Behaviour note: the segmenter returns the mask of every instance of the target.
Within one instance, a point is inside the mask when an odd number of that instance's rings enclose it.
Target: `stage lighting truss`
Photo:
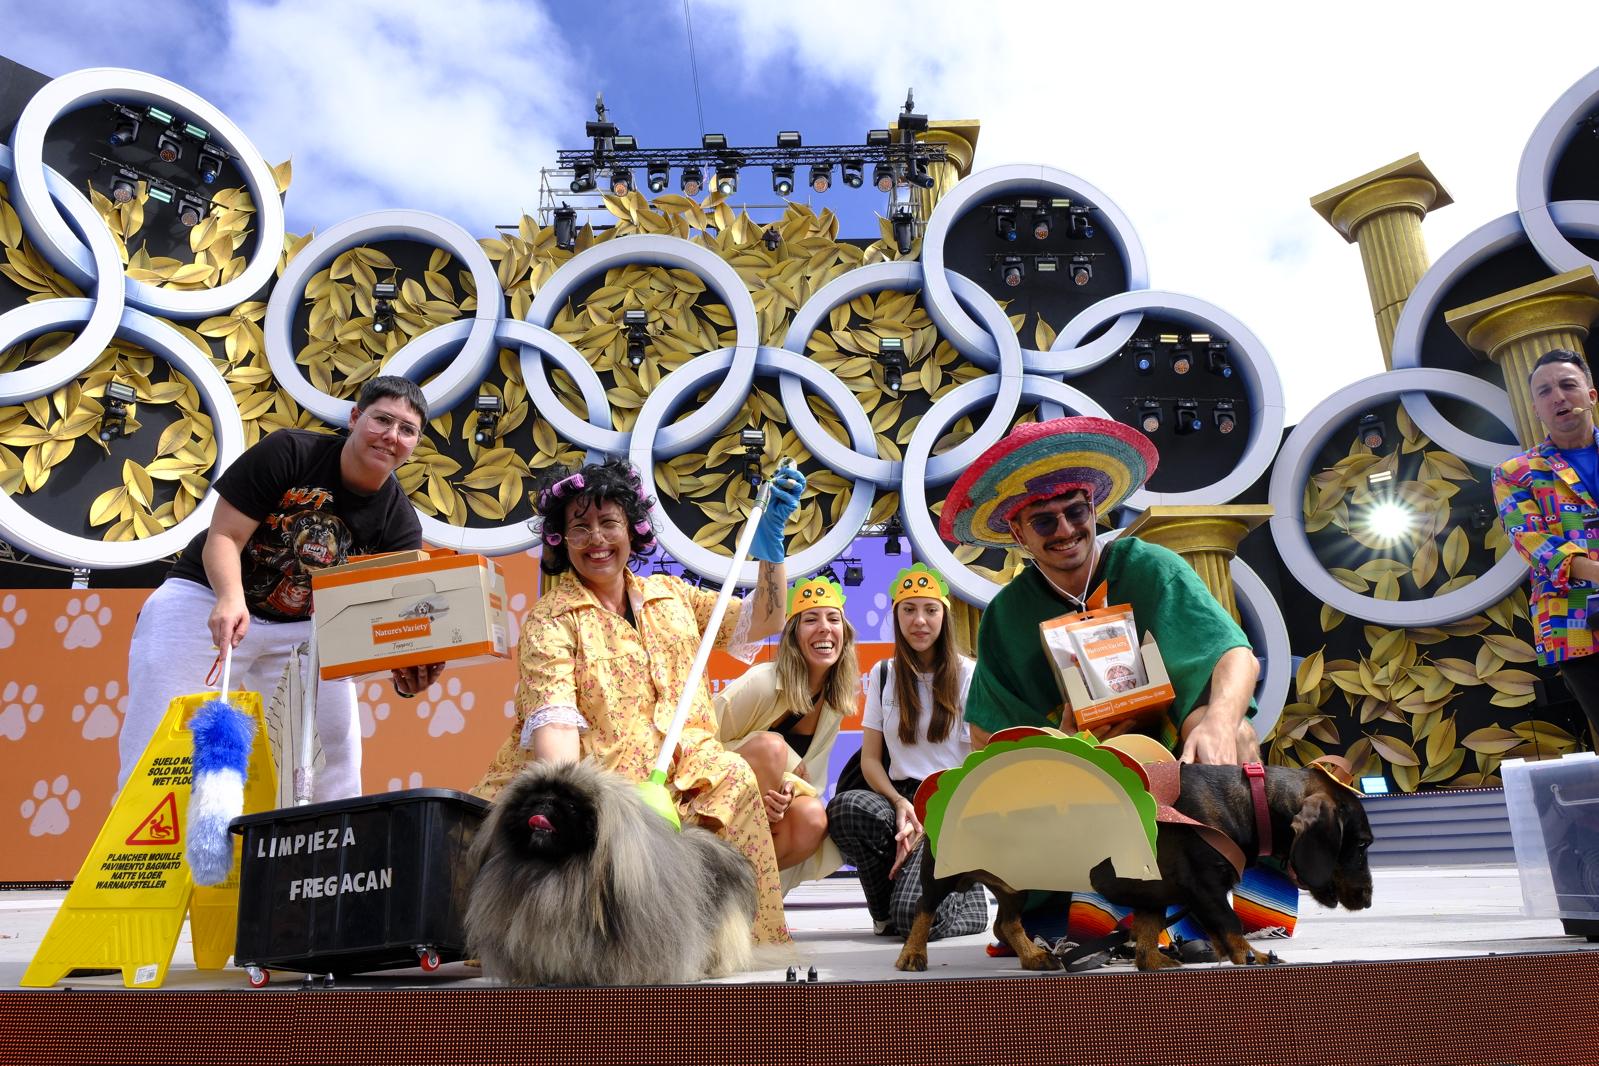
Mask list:
[[[1200,412],[1209,404],[1212,424],[1220,435],[1234,434],[1238,427],[1237,400],[1223,399],[1208,401],[1187,397],[1169,397],[1147,396],[1129,398],[1128,404],[1135,412],[1139,425],[1146,434],[1153,435],[1165,425],[1168,409],[1171,413],[1173,430],[1178,434],[1184,435],[1201,432],[1207,423]]]
[[[499,437],[500,416],[504,413],[504,402],[502,397],[492,392],[484,392],[477,396],[474,405],[476,420],[473,436],[474,443],[481,448],[493,446]]]
[[[640,309],[630,309],[623,312],[623,324],[627,339],[628,362],[636,372],[643,364],[646,357],[646,347],[648,342],[647,311]]]
[[[877,359],[883,371],[885,388],[892,394],[898,394],[902,387],[903,377],[910,367],[905,352],[903,339],[898,337],[881,337],[878,342],[879,348]]]

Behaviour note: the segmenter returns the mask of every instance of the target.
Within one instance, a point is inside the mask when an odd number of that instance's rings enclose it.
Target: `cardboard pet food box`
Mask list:
[[[398,668],[446,661],[460,665],[509,657],[511,636],[503,574],[490,559],[480,556],[446,551],[408,552],[369,557],[321,571],[313,577],[314,615],[321,678],[327,680],[383,672]]]
[[[1151,717],[1168,710],[1176,695],[1152,634],[1135,644],[1136,627],[1130,608],[1124,605],[1064,615],[1040,624],[1040,634],[1074,722],[1063,721],[1062,728],[1101,731],[1124,720]],[[1092,687],[1085,673],[1084,655],[1096,661],[1085,669],[1097,669],[1100,674]]]

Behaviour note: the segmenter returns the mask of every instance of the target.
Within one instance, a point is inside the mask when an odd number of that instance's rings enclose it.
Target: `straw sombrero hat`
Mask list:
[[[1077,416],[1021,425],[982,454],[954,483],[941,514],[939,532],[945,540],[995,547],[1010,547],[1016,544],[1008,525],[1010,518],[1028,504],[1080,490],[1087,493],[1100,517],[1117,507],[1146,482],[1158,465],[1158,453],[1144,434],[1118,421],[1088,416]]]

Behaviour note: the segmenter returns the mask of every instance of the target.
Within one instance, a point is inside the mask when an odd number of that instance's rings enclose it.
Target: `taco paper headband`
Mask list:
[[[840,585],[823,577],[817,576],[795,584],[790,590],[788,604],[787,617],[792,617],[800,611],[821,607],[831,607],[843,611],[845,604],[845,595]]]
[[[948,583],[936,572],[919,562],[899,571],[891,588],[892,604],[896,606],[902,600],[914,598],[928,598],[940,601],[946,608],[950,606]]]
[[[943,539],[984,546],[1009,547],[1016,544],[1008,523],[1025,506],[1078,490],[1086,492],[1100,517],[1119,506],[1148,480],[1158,465],[1158,454],[1147,436],[1129,426],[1109,419],[1078,416],[1021,425],[982,454],[958,479],[948,495],[938,528]]]

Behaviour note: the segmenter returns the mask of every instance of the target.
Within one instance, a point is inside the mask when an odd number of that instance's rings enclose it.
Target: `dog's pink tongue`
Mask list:
[[[541,814],[534,814],[528,820],[528,825],[532,830],[537,831],[550,832],[554,830],[553,823],[545,816]]]

